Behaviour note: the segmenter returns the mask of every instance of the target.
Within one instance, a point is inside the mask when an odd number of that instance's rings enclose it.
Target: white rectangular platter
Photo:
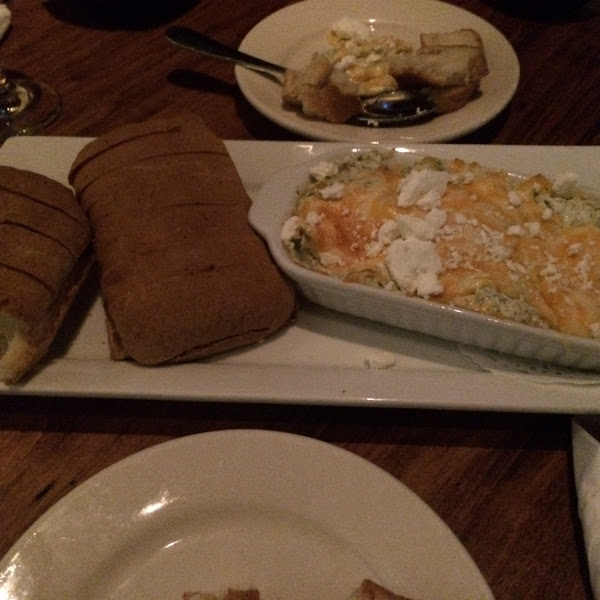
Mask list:
[[[366,406],[383,406],[502,411],[576,413],[600,412],[600,373],[572,372],[538,365],[341,314],[301,301],[296,323],[265,343],[196,363],[155,368],[140,367],[129,362],[113,362],[109,357],[101,303],[92,288],[82,298],[59,335],[50,356],[30,378],[16,386],[0,386],[0,395],[28,395],[172,399],[186,401],[224,401]],[[524,174],[540,172],[550,175],[567,171],[577,172],[582,185],[600,187],[597,172],[600,155],[599,147],[557,147],[450,145],[412,145],[405,150],[448,158],[458,157]],[[270,175],[281,169],[344,146],[340,143],[228,141],[227,146],[250,195],[254,196]],[[10,138],[0,150],[0,163],[39,172],[65,183],[71,162],[88,139],[51,137]]]

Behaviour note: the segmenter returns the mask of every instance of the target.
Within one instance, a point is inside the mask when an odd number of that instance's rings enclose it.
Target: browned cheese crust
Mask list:
[[[247,217],[250,201],[223,143],[209,131],[196,116],[151,121],[123,127],[97,139],[82,150],[71,167],[70,180],[93,228],[95,249],[100,270],[102,295],[107,315],[112,359],[130,358],[147,365],[188,361],[262,340],[290,321],[295,307],[295,296],[291,286],[274,265],[264,244],[250,226]]]

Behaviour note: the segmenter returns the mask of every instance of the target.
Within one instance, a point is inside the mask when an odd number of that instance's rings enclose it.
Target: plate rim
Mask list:
[[[280,105],[264,100],[258,90],[277,84],[261,75],[239,66],[235,66],[235,77],[242,93],[248,102],[259,112],[278,125],[307,138],[324,141],[353,142],[382,142],[429,143],[449,141],[468,134],[482,127],[501,113],[508,105],[516,92],[520,78],[520,66],[517,54],[507,38],[493,25],[481,17],[461,7],[438,0],[402,0],[401,4],[393,4],[394,11],[420,10],[441,10],[469,23],[470,27],[477,28],[486,43],[493,42],[494,47],[501,50],[501,56],[488,55],[488,64],[496,62],[504,63],[505,72],[498,75],[490,64],[490,72],[482,83],[482,87],[490,87],[497,78],[505,77],[506,81],[499,87],[502,92],[497,99],[491,98],[490,108],[477,110],[477,104],[471,104],[458,111],[437,117],[428,123],[396,128],[367,128],[343,124],[339,125],[303,118],[294,111],[286,110]],[[268,36],[269,29],[276,28],[287,21],[292,21],[300,15],[312,15],[324,6],[317,0],[302,0],[272,13],[256,24],[242,39],[238,49],[251,54],[256,54],[274,62],[281,62],[278,56],[259,52],[257,47],[261,40]],[[332,0],[326,5],[329,11],[335,10],[339,17],[346,16],[350,4],[372,14],[384,14],[391,6],[383,0]],[[421,7],[429,2],[427,9]],[[374,20],[384,20],[378,16]],[[400,17],[391,16],[390,20]]]
[[[232,456],[241,451],[260,454],[261,448],[267,447],[282,450],[288,460],[292,450],[305,450],[312,459],[316,453],[328,465],[341,467],[340,471],[356,472],[359,481],[364,478],[395,492],[397,508],[407,510],[419,521],[426,519],[433,531],[445,540],[453,542],[452,551],[456,559],[454,568],[461,566],[469,569],[470,584],[479,590],[479,597],[493,600],[492,592],[471,555],[456,535],[434,510],[411,489],[383,468],[349,450],[314,437],[273,429],[241,428],[214,430],[183,436],[159,443],[134,453],[106,467],[80,484],[60,499],[32,524],[0,561],[0,591],[2,585],[10,585],[10,572],[16,564],[19,578],[31,577],[31,571],[27,571],[27,564],[19,561],[31,551],[32,545],[45,543],[44,535],[51,521],[65,516],[68,510],[91,494],[96,493],[105,485],[114,486],[112,479],[134,474],[157,464],[170,464],[176,471],[178,457],[185,465],[194,451],[237,446]],[[69,527],[55,530],[55,534],[68,537]],[[294,452],[300,466],[305,459],[302,454]],[[50,562],[48,569],[56,578],[56,572]],[[202,473],[196,479],[197,484],[202,482]],[[344,476],[335,474],[332,481]],[[210,454],[209,462],[215,460]]]

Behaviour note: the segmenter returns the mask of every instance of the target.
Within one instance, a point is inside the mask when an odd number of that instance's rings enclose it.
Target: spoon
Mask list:
[[[353,117],[350,122],[360,125],[377,126],[394,126],[422,120],[434,113],[434,106],[430,97],[422,90],[399,90],[391,92],[385,92],[379,95],[363,98],[361,112]],[[190,28],[178,26],[170,26],[166,32],[166,38],[175,45],[198,52],[204,55],[229,61],[249,69],[274,76],[279,80],[286,70],[283,66],[261,59],[215,41]]]

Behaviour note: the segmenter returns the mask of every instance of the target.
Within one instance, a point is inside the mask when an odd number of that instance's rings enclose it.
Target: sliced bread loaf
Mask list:
[[[51,179],[35,173],[0,165],[0,381],[10,384],[17,382],[46,354],[92,262],[89,223],[70,189]]]
[[[222,141],[212,134],[197,117],[166,118],[120,128],[97,139],[84,148],[72,165],[70,179],[92,225],[112,359],[130,358],[147,365],[189,361],[262,340],[289,322],[294,312],[295,298],[293,288],[274,265],[264,243],[249,225],[247,216],[250,200]]]

